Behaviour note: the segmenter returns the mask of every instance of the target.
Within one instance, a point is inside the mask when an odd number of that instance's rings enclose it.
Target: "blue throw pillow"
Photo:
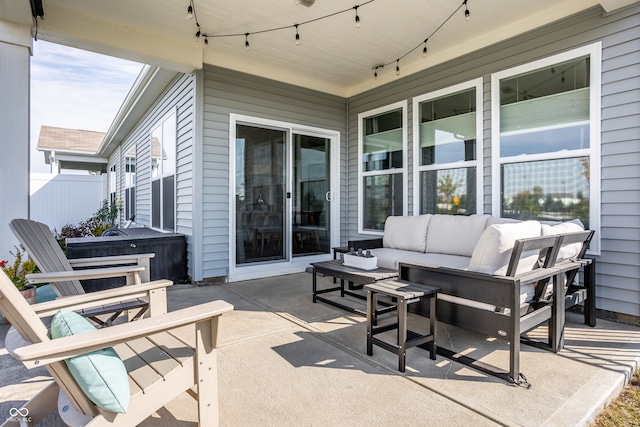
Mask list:
[[[80,387],[91,400],[99,407],[115,413],[125,413],[128,407],[130,396],[130,391],[127,371],[122,361],[114,350],[110,347],[67,359],[65,361],[72,375]],[[78,314],[67,310],[60,310],[52,319],[50,330],[52,339],[79,334],[97,330],[94,326]]]

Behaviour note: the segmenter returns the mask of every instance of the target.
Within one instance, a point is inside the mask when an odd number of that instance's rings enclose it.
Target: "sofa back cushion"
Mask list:
[[[497,275],[505,275],[507,270],[514,244],[516,240],[531,237],[537,237],[541,235],[541,224],[536,220],[513,223],[495,224],[487,227],[478,240],[477,244],[472,254],[468,270]],[[528,271],[531,271],[537,263],[539,255],[539,250],[523,252],[515,275]]]
[[[391,216],[387,217],[385,224],[383,240],[383,247],[388,248],[397,249],[420,252],[425,252],[428,226],[432,215],[427,214],[415,216]]]
[[[541,224],[541,233],[543,236],[584,231],[583,223],[578,219],[569,221],[555,225]],[[582,243],[576,243],[574,244],[564,245],[559,251],[556,263],[559,263],[568,260],[577,256],[582,248]]]
[[[474,214],[469,216],[447,215],[433,215],[429,223],[426,247],[426,252],[466,256],[471,256],[478,241],[485,228],[489,215],[478,215]]]

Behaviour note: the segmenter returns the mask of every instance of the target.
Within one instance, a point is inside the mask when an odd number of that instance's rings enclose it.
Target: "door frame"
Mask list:
[[[240,266],[236,265],[236,158],[236,125],[239,123],[251,126],[263,126],[276,129],[281,129],[286,132],[287,136],[285,147],[286,180],[287,192],[292,192],[293,184],[292,167],[293,145],[293,134],[301,134],[329,139],[330,143],[329,155],[330,169],[330,247],[338,246],[340,241],[340,198],[339,194],[340,182],[340,132],[321,128],[239,114],[231,113],[229,123],[229,254],[228,279],[231,282],[302,272],[313,262],[327,260],[333,258],[330,253],[326,254],[292,257],[291,239],[287,238],[285,259],[276,261],[268,261]],[[285,235],[291,236],[292,218],[292,198],[286,198]]]

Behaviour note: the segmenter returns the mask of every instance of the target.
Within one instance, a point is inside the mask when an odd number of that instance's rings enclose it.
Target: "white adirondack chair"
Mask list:
[[[0,309],[13,325],[5,340],[5,345],[10,354],[29,368],[45,366],[53,380],[37,395],[18,410],[18,414],[27,414],[34,425],[57,408],[63,421],[70,426],[135,426],[182,393],[186,391],[198,401],[199,426],[214,426],[218,424],[217,362],[216,353],[219,315],[232,310],[233,306],[223,301],[216,301],[169,313],[63,338],[49,339],[47,325],[40,319],[51,315],[61,309],[74,310],[100,305],[103,300],[114,301],[143,297],[148,298],[153,311],[157,302],[160,311],[166,306],[165,289],[172,282],[162,281],[132,285],[94,293],[61,298],[50,302],[30,306],[3,271],[0,275]],[[96,406],[84,393],[68,369],[64,359],[93,351],[112,346],[124,363],[128,374],[131,393],[130,402],[126,413],[109,412]],[[12,416],[1,427],[21,425],[19,417]],[[189,335],[194,335],[193,343],[187,343]]]

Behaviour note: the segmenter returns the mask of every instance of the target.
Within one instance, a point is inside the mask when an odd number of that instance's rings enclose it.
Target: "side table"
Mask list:
[[[367,292],[367,355],[372,356],[374,344],[399,356],[399,372],[405,372],[406,349],[430,343],[430,358],[435,361],[437,349],[437,317],[436,308],[438,288],[398,279],[392,279],[369,284],[365,284],[364,288]],[[422,335],[407,329],[407,309],[409,304],[417,302],[424,298],[430,299],[429,334]],[[377,308],[377,298],[378,294],[386,295],[397,299],[397,322],[377,327],[377,315],[381,312]],[[397,344],[390,343],[377,338],[375,335],[394,329],[398,329]]]

